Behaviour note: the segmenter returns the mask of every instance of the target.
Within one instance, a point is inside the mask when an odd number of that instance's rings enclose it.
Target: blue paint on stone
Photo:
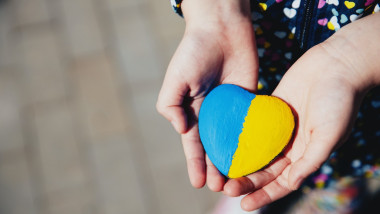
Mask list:
[[[207,154],[212,162],[222,174],[227,176],[229,171],[233,156],[237,148],[239,140],[239,136],[242,131],[244,121],[248,111],[252,99],[254,99],[256,95],[245,90],[238,86],[230,84],[224,84],[215,88],[207,95],[202,104],[199,115],[199,128],[200,138]]]

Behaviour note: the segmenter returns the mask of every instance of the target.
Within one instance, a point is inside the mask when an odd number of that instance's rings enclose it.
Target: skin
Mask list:
[[[286,73],[276,89],[272,95],[282,98],[291,105],[298,116],[298,125],[294,141],[281,157],[268,167],[261,171],[242,178],[229,180],[224,187],[224,193],[229,196],[238,196],[247,194],[240,203],[244,210],[251,211],[259,208],[287,195],[298,188],[304,179],[320,167],[334,150],[345,142],[350,132],[363,98],[368,91],[375,86],[380,85],[380,65],[378,58],[380,51],[380,42],[375,38],[380,38],[380,28],[377,24],[380,20],[380,14],[374,14],[346,26],[325,42],[311,49],[298,60]]]
[[[199,136],[197,122],[197,118],[200,107],[206,93],[218,84],[226,83],[237,84],[250,91],[254,91],[257,87],[258,63],[254,34],[250,18],[249,1],[240,1],[230,0],[227,5],[222,1],[219,5],[208,2],[200,2],[196,1],[184,1],[182,7],[186,22],[186,28],[184,36],[169,65],[157,103],[157,110],[172,123],[175,129],[181,134],[184,151],[186,157],[189,176],[192,184],[195,188],[202,188],[207,181],[209,188],[214,191],[222,191],[225,179],[206,157]],[[191,11],[197,11],[194,17]]]
[[[171,61],[157,103],[157,110],[171,122],[177,131],[181,134],[191,183],[196,188],[202,188],[206,182],[212,191],[220,191],[229,196],[238,196],[247,194],[241,202],[242,208],[248,212],[259,208],[287,195],[298,188],[306,177],[318,169],[327,159],[332,151],[343,144],[350,132],[362,100],[368,90],[380,84],[380,39],[380,14],[373,14],[345,26],[326,41],[310,49],[288,70],[272,95],[285,100],[293,109],[298,118],[298,124],[294,140],[284,153],[263,170],[241,178],[226,181],[206,157],[198,135],[197,117],[204,94],[219,83],[234,83],[252,91],[256,91],[258,62],[253,32],[248,13],[244,8],[249,8],[249,1],[226,1],[219,5],[215,2],[211,4],[194,0],[185,2],[182,6],[186,22],[186,31],[183,39]]]

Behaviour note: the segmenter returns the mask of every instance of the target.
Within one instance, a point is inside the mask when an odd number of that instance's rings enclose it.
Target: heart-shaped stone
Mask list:
[[[256,95],[238,86],[229,84],[224,84],[215,88],[207,95],[202,104],[199,115],[199,132],[201,141],[208,156],[212,162],[221,173],[230,178],[235,178],[245,176],[261,169],[270,163],[285,147],[291,139],[295,124],[294,117],[290,108],[285,102],[275,96]]]

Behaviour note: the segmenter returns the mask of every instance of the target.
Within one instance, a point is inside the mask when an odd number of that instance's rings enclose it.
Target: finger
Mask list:
[[[181,81],[181,79],[176,77],[172,72],[168,71],[166,75],[164,80],[163,85],[160,91],[157,102],[156,107],[159,113],[172,123],[173,126],[178,133],[185,133],[187,129],[187,118],[186,113],[182,105],[184,98],[189,90],[187,84]]]
[[[228,180],[224,187],[223,192],[226,195],[232,197],[236,197],[255,190],[255,184],[247,177],[239,177],[241,178],[232,179]]]
[[[254,92],[257,90],[258,79],[257,78],[257,72],[253,70],[254,71],[238,72],[231,74],[231,76],[223,81],[224,84],[228,83],[229,84],[234,84],[239,86],[249,91]]]
[[[335,145],[338,140],[335,138],[322,135],[322,133],[327,133],[317,130],[312,132],[309,144],[308,144],[306,149],[302,156],[296,161],[292,165],[289,172],[289,186],[294,190],[298,189],[304,180],[308,176],[319,169],[323,163],[327,160],[331,153]]]
[[[242,199],[241,204],[242,209],[248,211],[252,211],[262,207],[275,201],[289,194],[289,193],[293,191],[287,187],[287,179],[283,176],[279,176],[277,179],[271,182],[262,188],[250,194],[249,194]]]
[[[208,156],[206,154],[207,178],[207,185],[209,188],[211,190],[215,192],[219,192],[223,190],[223,187],[225,183],[225,178],[219,171],[212,163]]]
[[[250,54],[251,59],[247,60],[238,59],[234,60],[234,63],[229,63],[222,69],[228,71],[230,71],[229,70],[234,72],[227,72],[226,76],[222,77],[222,83],[226,84],[233,84],[238,85],[249,91],[254,92],[257,90],[258,78],[258,66],[256,56],[253,56],[253,54]],[[233,64],[229,66],[228,67],[229,64]],[[231,58],[230,61],[232,61]]]
[[[246,194],[254,191],[261,188],[276,179],[279,175],[283,173],[285,168],[290,165],[290,161],[286,156],[280,155],[282,156],[277,157],[275,161],[274,161],[268,166],[262,170],[251,174],[245,177],[234,179],[229,180],[226,184],[224,188],[224,193],[229,196],[234,197]]]
[[[243,33],[240,28],[235,30],[245,39],[236,40],[227,54],[226,61],[224,65],[223,70],[227,75],[224,77],[222,77],[224,83],[236,84],[254,93],[257,89],[258,79],[258,68],[259,70],[258,56],[254,31],[252,26],[249,22]]]
[[[182,141],[185,155],[187,163],[188,172],[191,184],[196,188],[200,188],[204,186],[206,181],[206,170],[205,155],[204,150],[199,138],[198,127],[197,125],[193,125],[191,129],[184,134],[182,134]]]

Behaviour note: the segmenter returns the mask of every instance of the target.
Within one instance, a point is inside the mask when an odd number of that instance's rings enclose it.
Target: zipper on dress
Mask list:
[[[305,40],[308,39],[309,33],[309,29],[313,13],[313,11],[315,0],[305,0],[305,4],[304,5],[305,11],[303,20],[304,20],[301,31],[300,40],[300,47],[303,53],[304,51],[305,53]]]

